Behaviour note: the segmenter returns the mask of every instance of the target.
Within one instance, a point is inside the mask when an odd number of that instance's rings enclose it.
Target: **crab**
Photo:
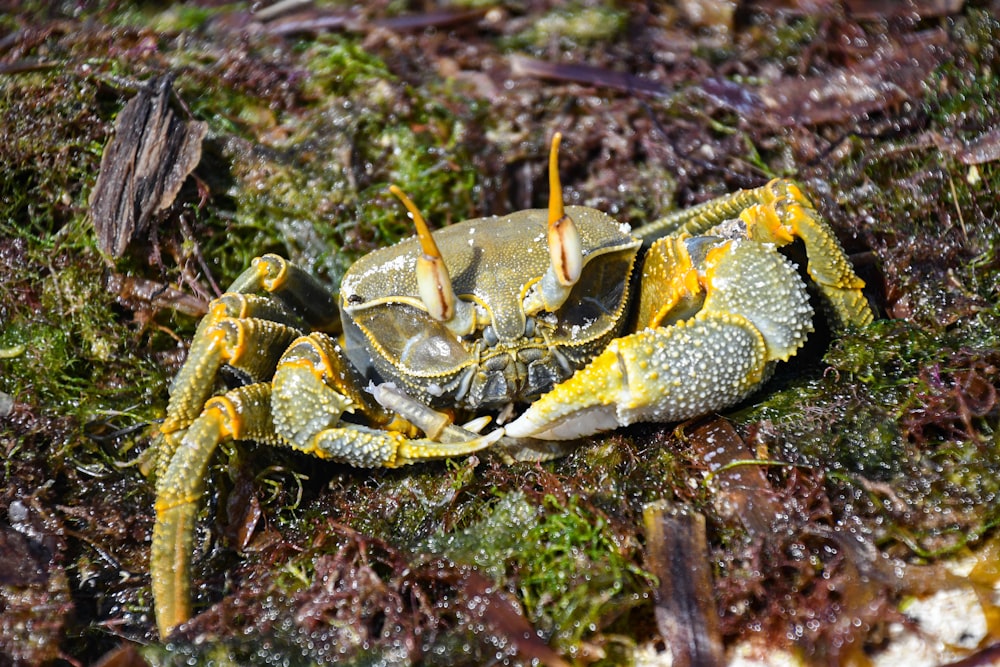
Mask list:
[[[222,296],[212,302],[193,339],[186,361],[173,382],[166,415],[156,439],[156,518],[152,542],[151,571],[157,625],[163,638],[191,616],[189,571],[198,503],[204,492],[207,466],[217,446],[227,439],[256,441],[362,467],[394,467],[432,459],[463,456],[492,446],[509,459],[545,459],[565,453],[575,439],[642,421],[675,422],[726,408],[743,400],[769,377],[775,364],[795,354],[814,327],[807,282],[813,283],[836,329],[868,324],[873,318],[859,279],[833,233],[794,183],[780,179],[684,210],[634,231],[592,207],[564,206],[557,165],[560,134],[554,135],[549,156],[550,199],[548,208],[470,220],[432,232],[407,195],[393,187],[416,226],[416,236],[363,257],[347,270],[336,298],[310,275],[275,254],[257,258]],[[796,241],[805,246],[808,282],[778,248]],[[504,425],[488,429],[490,416],[499,421],[526,404],[524,412]],[[461,426],[453,422],[455,414],[480,417]],[[222,374],[238,387],[218,392]]]

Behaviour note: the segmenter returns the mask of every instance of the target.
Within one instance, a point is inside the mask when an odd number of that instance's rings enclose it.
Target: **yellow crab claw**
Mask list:
[[[720,409],[742,399],[764,379],[767,372],[766,347],[763,338],[746,319],[738,315],[707,313],[667,329],[650,329],[617,339],[585,368],[538,400],[519,418],[505,427],[506,434],[514,438],[571,439],[642,421],[678,421]]]
[[[657,312],[654,324],[664,317],[669,326],[655,326],[615,340],[591,363],[535,402],[522,416],[504,428],[507,435],[514,438],[570,439],[641,421],[679,421],[731,406],[746,397],[769,376],[773,362],[789,358],[804,342],[813,325],[806,287],[789,261],[769,247],[747,241],[723,241],[687,240],[661,239],[649,250],[656,262],[687,266],[698,275],[695,280],[684,280],[673,289],[686,291],[683,296],[652,293],[655,297],[676,301],[683,319],[675,320],[670,313]],[[688,302],[701,302],[701,309],[689,317]],[[692,289],[705,291],[703,295],[685,294]],[[640,311],[656,311],[652,307],[640,305]]]

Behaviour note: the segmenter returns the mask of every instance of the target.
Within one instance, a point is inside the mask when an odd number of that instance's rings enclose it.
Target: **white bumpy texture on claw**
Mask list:
[[[727,250],[727,256],[708,273],[707,297],[702,310],[690,319],[665,327],[651,328],[617,339],[587,366],[535,402],[521,417],[504,427],[507,435],[515,438],[570,439],[642,421],[673,422],[723,409],[740,401],[767,379],[774,361],[786,359],[802,345],[812,328],[812,312],[806,290],[793,265],[770,247],[748,242],[734,242]]]
[[[724,407],[744,397],[760,383],[765,362],[765,344],[742,317],[731,315],[699,316],[665,330],[646,330],[615,341],[591,364],[535,403],[525,414],[505,427],[507,436],[551,439],[571,439],[641,421],[677,421]]]

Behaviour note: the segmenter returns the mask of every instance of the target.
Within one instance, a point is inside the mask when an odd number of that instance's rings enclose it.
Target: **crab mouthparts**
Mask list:
[[[483,360],[479,365],[468,368],[459,381],[455,399],[474,409],[498,409],[509,404],[530,401],[550,390],[556,384],[572,375],[574,368],[562,352],[555,348],[533,347],[522,348],[493,355]]]

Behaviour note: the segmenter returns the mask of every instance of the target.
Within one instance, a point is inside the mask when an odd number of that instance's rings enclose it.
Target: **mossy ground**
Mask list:
[[[832,2],[825,13],[803,17],[759,3],[700,17],[668,4],[446,6],[464,18],[444,23],[421,6],[390,2],[307,13],[307,28],[285,33],[279,21],[258,23],[245,5],[13,3],[0,23],[0,416],[0,543],[0,664],[88,664],[125,642],[136,642],[151,663],[473,664],[551,660],[550,648],[574,663],[622,664],[635,646],[658,640],[642,520],[643,506],[664,497],[706,514],[723,638],[794,647],[809,660],[860,664],[875,651],[906,595],[928,593],[927,583],[884,576],[881,557],[918,569],[970,554],[995,554],[1000,468],[1000,244],[999,27],[996,2],[970,2],[944,18],[928,2],[901,16],[851,15]],[[787,514],[765,539],[725,512],[706,480],[698,443],[670,425],[641,425],[595,439],[559,462],[507,466],[493,454],[393,471],[360,471],[242,442],[225,446],[215,460],[199,531],[194,580],[198,617],[166,646],[155,641],[148,575],[152,488],[133,463],[147,447],[202,307],[261,252],[283,253],[334,285],[355,257],[409,234],[407,219],[386,192],[390,182],[411,193],[432,225],[544,204],[547,139],[556,128],[565,134],[562,173],[568,202],[596,206],[632,224],[780,174],[797,177],[839,234],[863,276],[881,320],[859,332],[820,336],[759,394],[726,415],[766,467],[767,483],[785,498]],[[210,125],[201,164],[175,201],[119,260],[98,253],[87,204],[116,115],[143,80],[169,71],[190,114]],[[551,68],[548,79],[516,75],[514,56],[592,69]],[[347,30],[317,29],[319,16],[347,16]],[[852,87],[828,83],[853,74]]]

